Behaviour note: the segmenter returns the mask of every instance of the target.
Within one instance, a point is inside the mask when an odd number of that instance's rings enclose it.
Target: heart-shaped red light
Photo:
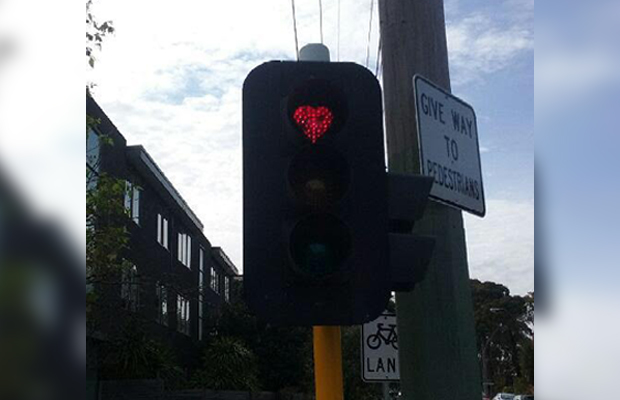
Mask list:
[[[323,106],[314,107],[312,106],[300,106],[294,111],[293,118],[297,124],[301,127],[304,134],[313,144],[327,132],[331,125],[334,118],[332,112],[327,107]]]

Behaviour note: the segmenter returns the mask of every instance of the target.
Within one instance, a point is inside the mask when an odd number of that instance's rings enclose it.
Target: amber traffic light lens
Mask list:
[[[350,177],[349,168],[345,158],[335,149],[322,146],[313,146],[305,149],[296,155],[289,168],[289,184],[297,199],[315,210],[322,210],[332,205],[343,197],[348,189]]]

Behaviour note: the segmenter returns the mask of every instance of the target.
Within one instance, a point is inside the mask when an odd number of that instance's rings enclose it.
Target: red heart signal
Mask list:
[[[314,107],[312,106],[299,106],[295,111],[292,117],[301,128],[304,134],[313,144],[325,134],[329,129],[334,119],[332,112],[327,107],[323,106]]]

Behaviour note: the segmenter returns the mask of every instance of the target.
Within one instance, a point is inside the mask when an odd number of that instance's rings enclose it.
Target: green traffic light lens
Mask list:
[[[314,214],[300,221],[295,227],[291,235],[290,248],[292,257],[297,271],[303,275],[318,279],[323,279],[341,271],[344,264],[351,251],[351,240],[348,227],[337,218],[329,214]]]

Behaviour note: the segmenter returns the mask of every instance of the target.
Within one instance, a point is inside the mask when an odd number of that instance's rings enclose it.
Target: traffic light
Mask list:
[[[243,89],[244,287],[247,304],[263,321],[292,325],[351,325],[370,321],[383,311],[390,297],[391,283],[389,244],[388,183],[384,157],[381,92],[378,82],[368,70],[354,63],[292,62],[273,61],[258,66],[246,78]]]

